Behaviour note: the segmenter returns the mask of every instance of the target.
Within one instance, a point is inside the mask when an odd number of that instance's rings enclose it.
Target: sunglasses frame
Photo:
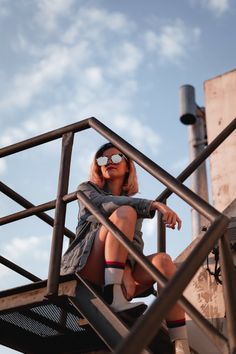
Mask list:
[[[109,165],[108,164],[109,160],[110,160],[113,162],[111,163],[118,164],[122,161],[122,158],[125,158],[127,160],[126,156],[124,154],[120,153],[115,153],[117,154],[113,154],[109,157],[105,156],[101,156],[96,159],[97,165],[100,167]],[[107,159],[106,163],[102,164],[99,164],[98,160],[101,158],[105,158]],[[119,156],[121,157],[120,161],[117,162],[113,161],[113,157],[115,156]]]

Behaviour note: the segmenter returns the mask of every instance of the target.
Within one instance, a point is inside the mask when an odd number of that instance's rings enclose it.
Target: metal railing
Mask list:
[[[26,208],[26,210],[0,218],[0,225],[15,221],[35,214],[44,221],[53,226],[53,231],[48,279],[48,297],[57,296],[63,240],[64,234],[73,239],[74,235],[71,231],[65,228],[66,205],[78,197],[97,218],[101,223],[105,225],[120,242],[127,248],[129,252],[146,270],[154,279],[164,286],[162,293],[152,304],[143,317],[142,321],[137,321],[131,332],[117,349],[117,353],[137,353],[137,347],[141,349],[145,347],[157,333],[163,319],[175,302],[179,301],[183,308],[219,349],[223,353],[236,353],[236,340],[235,336],[236,330],[236,288],[231,284],[235,284],[232,258],[225,233],[229,219],[206,202],[181,183],[200,165],[202,161],[210,155],[222,141],[236,129],[236,118],[232,121],[228,127],[207,147],[199,157],[194,160],[176,179],[151,160],[124,140],[95,118],[89,118],[79,122],[38,136],[4,148],[0,149],[0,157],[7,156],[62,137],[62,144],[60,168],[56,200],[35,206],[4,184],[0,182],[0,190],[14,200]],[[93,128],[167,187],[167,188],[156,200],[164,202],[171,193],[176,194],[209,220],[211,224],[205,234],[171,279],[167,281],[163,275],[140,253],[133,247],[131,242],[107,219],[97,209],[82,193],[68,193],[68,188],[74,133],[90,128]],[[220,247],[228,329],[228,340],[199,313],[181,294],[216,243],[220,238]],[[55,220],[43,212],[55,208]],[[16,269],[11,263],[11,269],[19,271],[16,265]]]

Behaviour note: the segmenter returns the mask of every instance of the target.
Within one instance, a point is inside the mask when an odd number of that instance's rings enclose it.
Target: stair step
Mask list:
[[[59,291],[59,296],[51,298],[46,298],[47,290],[47,282],[43,281],[0,292],[0,344],[6,346],[23,353],[42,354],[76,354],[100,351],[105,351],[114,350],[120,340],[129,333],[129,328],[133,326],[139,314],[128,314],[124,312],[117,315],[110,308],[96,292],[91,286],[78,276],[64,276],[60,278]],[[148,349],[144,350],[143,353],[172,354],[172,347],[167,333],[161,330],[156,337]],[[89,325],[81,325],[84,320],[89,321]]]

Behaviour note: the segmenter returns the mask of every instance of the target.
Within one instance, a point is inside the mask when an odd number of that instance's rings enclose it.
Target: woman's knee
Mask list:
[[[162,252],[154,255],[152,259],[152,262],[155,267],[166,276],[168,277],[172,275],[176,271],[176,267],[172,260],[172,258],[166,253]]]
[[[132,221],[136,222],[137,218],[137,214],[136,210],[132,207],[127,205],[123,205],[123,206],[118,207],[113,213],[111,217],[114,220],[122,220],[130,222]]]

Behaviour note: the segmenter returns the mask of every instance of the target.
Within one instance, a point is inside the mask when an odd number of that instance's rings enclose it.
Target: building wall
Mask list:
[[[214,151],[210,158],[210,165],[212,197],[214,207],[229,217],[236,217],[236,130]],[[236,116],[236,70],[232,71],[208,80],[204,82],[206,118],[206,122],[209,144]],[[205,263],[200,268],[188,286],[185,290],[184,294],[189,301],[222,333],[227,334],[225,315],[225,308],[222,287],[208,271]],[[187,323],[190,343],[197,353],[202,354],[219,354],[218,350],[200,330],[196,324],[187,315]],[[182,263],[189,254],[196,243],[203,237],[203,232],[193,241],[179,257],[175,260],[177,264]],[[214,272],[215,260],[212,252],[209,257],[209,268]]]
[[[236,116],[236,70],[231,71],[216,77],[205,81],[204,85],[206,114],[206,121],[209,144]],[[210,158],[210,169],[211,173],[213,205],[220,211],[223,211],[236,197],[236,131],[234,131],[215,151]]]

